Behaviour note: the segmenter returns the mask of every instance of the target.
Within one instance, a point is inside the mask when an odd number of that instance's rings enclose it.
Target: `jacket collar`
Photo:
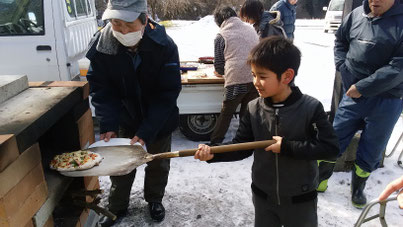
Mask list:
[[[270,97],[268,98],[264,98],[264,100],[265,104],[275,108],[277,108],[289,106],[293,104],[299,100],[302,96],[302,94],[298,87],[295,86],[291,87],[292,91],[292,92],[287,98],[284,102],[278,103],[273,103]]]
[[[156,43],[162,46],[167,46],[168,40],[166,33],[165,28],[159,25],[155,22],[150,19],[147,24],[142,38],[139,44],[139,51],[148,51],[152,50],[153,43]],[[113,36],[111,23],[108,23],[101,31],[101,33],[96,49],[99,52],[110,55],[116,55],[121,52],[128,49],[121,44],[120,44],[118,40]]]
[[[293,5],[287,0],[282,0],[286,5],[289,9],[294,10],[295,10],[297,4]]]

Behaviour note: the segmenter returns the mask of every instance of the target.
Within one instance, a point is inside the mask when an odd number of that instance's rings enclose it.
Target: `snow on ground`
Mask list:
[[[137,176],[132,188],[129,212],[127,216],[118,220],[115,226],[176,226],[214,227],[253,226],[254,220],[254,212],[250,190],[252,157],[238,162],[209,164],[195,160],[191,157],[177,158],[171,160],[171,169],[163,203],[166,209],[166,219],[161,223],[153,223],[149,216],[147,204],[143,198],[144,165],[138,168]],[[300,70],[295,82],[303,92],[311,95],[322,101],[326,110],[329,110],[334,76],[333,49],[334,34],[324,34],[321,27],[323,20],[297,20],[297,29],[295,33],[295,43],[300,49],[303,56]],[[362,211],[352,207],[350,200],[350,173],[335,173],[329,181],[329,189],[324,193],[319,195],[318,210],[319,226],[353,226]],[[175,26],[167,29],[168,33],[178,45],[181,60],[196,60],[201,56],[213,56],[213,41],[218,29],[210,15],[198,21],[176,21]],[[375,199],[390,181],[397,178],[403,174],[403,169],[397,165],[397,158],[403,146],[399,146],[397,150],[393,156],[384,160],[385,167],[373,172],[367,184],[366,191],[369,200]],[[402,226],[403,220],[403,210],[398,209],[397,201],[388,203],[386,214],[386,222],[392,227]],[[178,130],[173,133],[172,150],[195,148],[200,143],[188,140]],[[387,154],[390,152],[403,130],[403,122],[401,118],[397,124],[387,148]],[[101,187],[105,192],[101,204],[106,206],[110,185],[109,177],[100,177]],[[238,126],[237,119],[233,119],[231,126],[226,136],[226,140],[232,139]],[[374,220],[362,226],[380,226],[379,220]],[[369,214],[375,214],[376,208]]]

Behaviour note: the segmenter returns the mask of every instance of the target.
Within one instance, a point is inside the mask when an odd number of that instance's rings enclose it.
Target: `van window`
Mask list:
[[[65,0],[67,12],[70,17],[70,19],[76,19],[80,17],[83,17],[92,16],[92,11],[91,6],[89,0]]]
[[[32,0],[28,1],[12,0],[0,0],[0,36],[32,35],[44,35],[44,19],[43,4],[43,0]]]
[[[344,5],[344,0],[332,0],[329,6],[329,7],[328,11],[343,11]]]

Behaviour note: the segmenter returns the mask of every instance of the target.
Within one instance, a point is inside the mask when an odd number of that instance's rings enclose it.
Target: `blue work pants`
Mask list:
[[[397,121],[402,111],[403,104],[402,99],[398,98],[370,97],[369,98],[363,97],[356,99],[352,99],[344,94],[337,110],[333,124],[337,137],[338,135],[340,146],[340,152],[339,157],[343,154],[356,132],[362,129],[362,131],[356,155],[356,164],[362,169],[368,172],[371,172],[377,169],[382,159],[382,155]]]

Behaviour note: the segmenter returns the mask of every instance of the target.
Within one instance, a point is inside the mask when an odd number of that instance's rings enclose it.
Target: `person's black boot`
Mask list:
[[[165,209],[162,203],[156,202],[151,202],[147,205],[149,205],[149,209],[150,215],[153,221],[158,222],[160,222],[164,220],[165,216]]]
[[[100,227],[108,227],[112,226],[115,222],[116,221],[112,219],[107,216],[104,216],[99,220],[98,225]]]
[[[352,203],[354,207],[359,208],[363,208],[366,204],[367,200],[364,191],[366,183],[366,182],[369,176],[369,173],[362,170],[362,169],[355,165],[352,172],[351,190],[352,196]]]
[[[123,216],[126,215],[127,211],[127,209],[122,211],[116,212],[113,213],[116,215],[116,219],[113,219],[107,216],[102,216],[98,223],[98,227],[109,227],[115,224],[115,222],[118,218]]]
[[[328,184],[328,179],[332,176],[335,165],[335,162],[333,161],[318,160],[319,178],[319,184],[317,188],[317,192],[324,192],[327,190]]]

